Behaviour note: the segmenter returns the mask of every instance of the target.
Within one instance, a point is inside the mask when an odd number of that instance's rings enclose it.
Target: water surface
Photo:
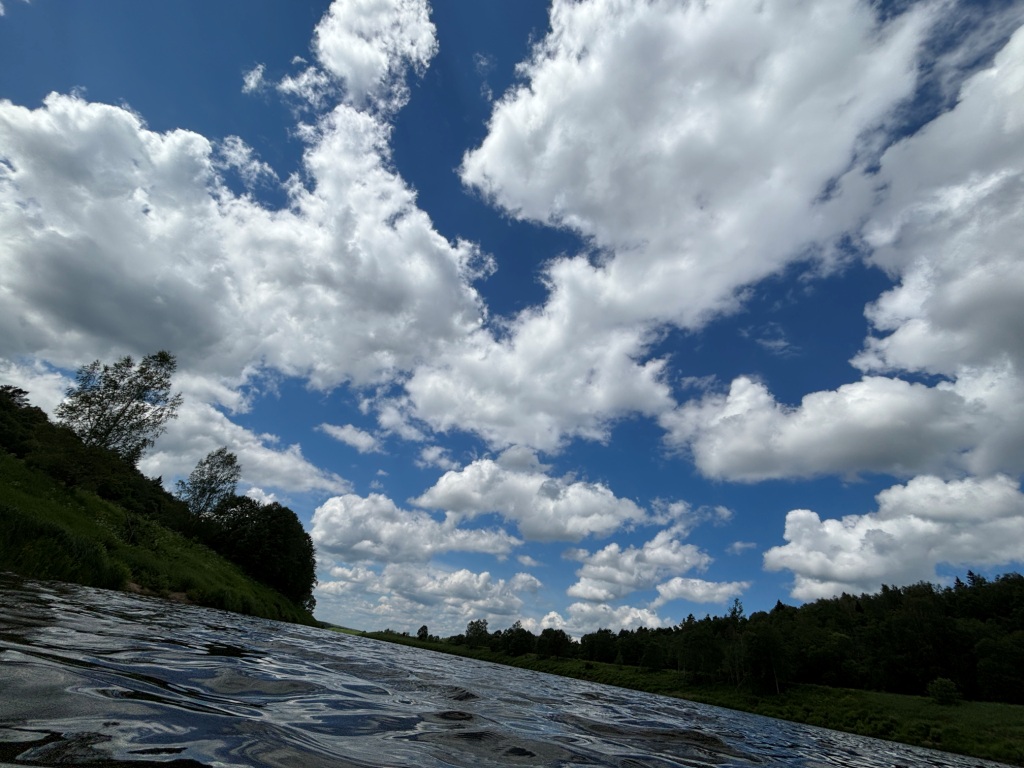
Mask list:
[[[851,766],[869,768],[997,765],[982,761],[809,727],[684,701],[474,661],[321,630],[244,617],[220,611],[67,584],[34,582],[0,574],[0,766],[6,765],[339,766],[614,766],[618,767],[719,766]]]

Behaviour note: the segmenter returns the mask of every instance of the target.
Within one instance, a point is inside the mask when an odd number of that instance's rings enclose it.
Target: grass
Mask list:
[[[0,450],[0,570],[8,570],[30,578],[60,580],[104,588],[126,589],[266,618],[312,624],[313,618],[275,591],[255,581],[231,563],[206,548],[144,516],[127,511],[92,494],[62,486],[43,473],[28,468],[18,459]]]
[[[360,633],[370,638],[564,676],[684,699],[816,726],[1017,765],[1024,766],[1024,706],[997,703],[964,701],[954,706],[940,705],[930,698],[810,685],[792,686],[779,695],[761,696],[728,686],[687,686],[678,672],[666,670],[654,672],[633,667],[571,659],[542,659],[532,654],[514,658],[493,651],[419,640],[415,638],[391,633]]]

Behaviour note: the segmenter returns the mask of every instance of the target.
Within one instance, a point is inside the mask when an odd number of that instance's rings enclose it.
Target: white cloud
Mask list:
[[[492,623],[494,629],[509,625],[523,614],[526,603],[523,597],[538,592],[542,585],[535,577],[521,572],[508,579],[496,578],[488,572],[474,572],[467,569],[449,570],[431,566],[391,564],[379,572],[360,565],[352,567],[332,566],[328,571],[330,578],[323,577],[315,592],[318,602],[318,615],[339,623],[377,629],[385,627],[412,632],[425,623],[433,634],[452,635],[463,632],[468,621],[484,618]]]
[[[408,413],[442,432],[459,429],[475,432],[497,449],[517,444],[548,451],[558,450],[571,436],[606,441],[613,420],[632,412],[654,415],[671,406],[668,386],[663,382],[664,360],[636,362],[644,352],[646,336],[640,329],[610,327],[590,312],[586,288],[578,291],[557,290],[542,310],[526,310],[511,324],[509,337],[500,341],[484,330],[418,368],[406,384]]]
[[[381,452],[382,448],[378,439],[371,434],[350,424],[340,426],[324,423],[319,425],[318,429],[333,438],[354,448],[360,453],[370,453]]]
[[[407,66],[421,72],[436,53],[435,29],[429,18],[429,9],[425,0],[347,0],[343,2],[334,2],[316,28],[313,47],[321,64],[331,75],[344,83],[347,101],[357,107],[376,106],[390,109],[400,107],[407,97],[403,79]]]
[[[365,561],[384,563],[425,562],[437,555],[449,552],[479,552],[505,557],[522,542],[500,529],[485,530],[460,528],[452,521],[438,522],[425,512],[401,510],[391,499],[379,494],[371,494],[366,497],[346,494],[329,499],[316,509],[313,516],[311,536],[318,551],[349,563]]]
[[[670,528],[661,531],[652,539],[639,548],[632,546],[623,548],[617,543],[612,543],[592,554],[585,551],[573,552],[573,558],[581,560],[584,565],[576,572],[580,579],[568,588],[567,595],[592,602],[606,602],[618,599],[638,590],[649,589],[666,576],[685,573],[691,570],[704,571],[713,559],[693,544],[684,544],[679,541],[679,531]]]
[[[8,297],[0,311],[2,357],[37,354],[67,367],[121,352],[169,348],[177,354],[183,368],[234,377],[256,362],[327,388],[349,379],[363,384],[389,376],[479,327],[483,310],[478,296],[468,283],[480,254],[469,244],[452,245],[435,232],[405,183],[385,166],[387,129],[370,117],[342,107],[324,118],[304,158],[313,188],[291,187],[292,208],[269,212],[250,199],[233,197],[218,180],[211,144],[201,136],[183,131],[160,134],[146,130],[137,116],[124,109],[51,94],[40,109],[29,110],[0,101],[0,223],[7,234],[0,248],[0,270]]]
[[[460,468],[459,463],[451,459],[447,449],[436,445],[422,447],[417,462],[417,466],[424,467],[435,467],[446,471],[451,470],[456,470]]]
[[[300,445],[294,444],[280,449],[273,447],[279,439],[274,435],[257,434],[230,421],[221,411],[209,404],[186,397],[176,419],[168,423],[166,432],[139,463],[139,470],[150,476],[163,476],[168,483],[175,476],[187,476],[199,460],[218,447],[225,446],[238,457],[243,482],[295,492],[345,493],[350,489],[350,484],[338,475],[315,466],[303,455]]]
[[[3,383],[19,387],[29,394],[29,402],[52,416],[56,408],[65,397],[65,392],[74,382],[37,361],[24,364],[19,364],[0,358],[0,379]]]
[[[505,96],[496,107],[483,145],[465,156],[462,177],[518,217],[569,226],[617,252],[607,277],[640,277],[639,281],[608,280],[605,308],[618,307],[628,286],[630,311],[650,318],[653,307],[639,307],[638,297],[653,301],[656,314],[690,326],[709,310],[730,301],[733,289],[782,266],[802,243],[821,238],[824,222],[811,208],[827,181],[847,169],[865,131],[884,122],[889,111],[914,88],[917,49],[929,21],[922,11],[913,11],[880,28],[870,7],[850,0],[823,7],[807,2],[684,4],[660,1],[640,4],[611,0],[554,3],[551,10],[551,31],[521,70],[528,82]]]
[[[787,514],[785,532],[786,545],[769,549],[763,557],[766,570],[790,570],[794,576],[793,597],[804,601],[845,593],[876,592],[882,584],[904,585],[923,580],[937,581],[936,566],[969,564],[1001,565],[1021,562],[1024,551],[1024,497],[1017,482],[1006,476],[947,481],[931,476],[921,476],[877,494],[877,512],[823,520],[811,510],[793,510]]]
[[[900,283],[869,306],[868,315],[878,335],[871,338],[856,363],[865,370],[909,369],[956,376],[962,367],[991,365],[1009,357],[1018,371],[1024,371],[1024,266],[1019,257],[1019,244],[1024,238],[1024,229],[1019,204],[1024,191],[1024,30],[1022,27],[996,56],[992,66],[964,82],[957,107],[884,153],[879,177],[870,181],[883,187],[884,197],[865,229],[865,238],[875,249],[871,260],[900,278]]]
[[[242,89],[243,93],[253,93],[261,91],[266,87],[266,82],[264,78],[265,68],[264,64],[258,64],[250,70],[246,71],[243,75],[243,85]]]
[[[455,428],[474,431],[496,448],[517,443],[552,452],[574,437],[607,440],[611,422],[631,412],[654,416],[673,407],[662,359],[646,359],[660,323],[698,329],[716,314],[736,310],[742,288],[799,260],[829,254],[819,246],[858,222],[864,200],[819,199],[828,183],[855,163],[865,134],[885,123],[891,110],[913,91],[917,48],[927,27],[928,13],[916,9],[880,28],[869,5],[850,0],[827,7],[802,2],[689,4],[592,0],[552,3],[551,31],[520,70],[525,81],[497,102],[483,144],[463,157],[462,180],[517,217],[574,229],[600,253],[553,259],[542,273],[550,294],[544,307],[528,309],[504,324],[500,338],[483,331],[417,370],[407,384],[409,413],[442,431]]]
[[[266,492],[261,488],[254,486],[246,490],[243,495],[258,501],[263,504],[269,504],[279,501],[276,494]]]
[[[725,603],[743,593],[750,585],[750,581],[730,582],[713,582],[692,578],[675,577],[666,582],[655,586],[660,596],[651,604],[655,608],[673,600],[682,599],[692,602],[701,603]]]
[[[733,381],[728,395],[709,395],[661,418],[671,443],[688,446],[700,470],[707,476],[752,481],[770,478],[874,472],[903,476],[924,472],[946,475],[1024,472],[1024,264],[1018,256],[1024,228],[1019,211],[1024,185],[1024,31],[1018,29],[990,67],[965,80],[956,107],[883,153],[877,174],[850,173],[840,182],[841,195],[856,198],[875,195],[878,201],[863,231],[866,242],[874,248],[869,259],[900,281],[866,309],[874,331],[853,363],[867,373],[902,371],[939,375],[945,378],[933,386],[873,375],[830,391],[807,394],[797,408],[777,403],[764,385],[744,376]]]
[[[503,458],[478,460],[459,471],[449,471],[432,487],[412,502],[419,506],[444,510],[450,520],[463,520],[489,513],[496,513],[515,523],[524,539],[540,541],[578,541],[587,536],[609,534],[627,524],[644,521],[645,511],[630,500],[617,497],[603,484],[549,477],[533,456],[533,467],[523,465],[524,456],[522,450],[513,450],[506,464]]]
[[[253,149],[249,146],[238,136],[229,136],[220,143],[219,149],[220,161],[217,165],[221,168],[228,168],[236,170],[249,189],[262,180],[271,181],[276,181],[278,177],[271,167],[266,163],[258,159]]]
[[[387,125],[343,105],[306,128],[305,187],[292,177],[285,185],[291,203],[286,210],[270,211],[251,198],[234,196],[220,174],[235,169],[247,183],[276,183],[274,172],[240,139],[232,136],[216,147],[203,137],[186,131],[153,132],[128,108],[86,102],[79,97],[52,94],[34,111],[0,100],[0,292],[0,360],[45,361],[69,369],[88,361],[169,349],[178,356],[180,373],[200,399],[243,411],[247,405],[237,388],[262,370],[298,376],[325,390],[348,380],[360,384],[384,381],[478,329],[485,313],[471,282],[489,269],[488,262],[471,243],[448,243],[415,205],[414,194],[390,168]],[[168,448],[148,458],[147,471],[171,476],[195,461]],[[305,468],[301,487],[346,487]],[[295,446],[279,480],[297,479],[296,470],[304,461]],[[247,466],[262,465],[264,454],[254,449]]]
[[[726,548],[726,553],[733,555],[739,555],[748,550],[756,548],[757,546],[756,542],[735,541]]]
[[[815,392],[804,397],[799,407],[788,408],[776,402],[763,384],[744,376],[733,381],[727,395],[712,395],[688,404],[662,419],[671,443],[688,446],[699,469],[705,476],[750,482],[783,477],[806,477],[831,473],[851,475],[861,472],[882,472],[901,475],[953,465],[959,455],[978,437],[971,405],[949,385],[934,387],[881,377],[868,377],[830,392]]]
[[[578,602],[570,604],[566,610],[569,619],[564,619],[557,614],[545,618],[549,625],[554,626],[559,623],[568,633],[578,636],[596,631],[601,628],[618,628],[635,629],[639,627],[657,628],[671,625],[671,622],[665,621],[652,609],[625,605],[621,606],[612,606],[606,603]]]

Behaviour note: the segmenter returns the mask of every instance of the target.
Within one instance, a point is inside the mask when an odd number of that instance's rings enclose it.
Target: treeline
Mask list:
[[[235,457],[223,447],[204,458],[186,482],[179,482],[177,496],[164,490],[161,478],[146,478],[135,464],[174,415],[182,397],[170,393],[170,378],[175,366],[174,356],[162,351],[137,363],[127,356],[110,366],[95,362],[78,370],[77,381],[58,410],[58,423],[52,422],[42,410],[29,404],[27,391],[10,385],[0,386],[0,450],[20,460],[30,469],[41,472],[67,489],[87,492],[122,508],[127,515],[116,536],[130,546],[156,523],[210,549],[235,564],[255,580],[276,590],[291,602],[311,613],[314,607],[315,557],[312,541],[293,511],[277,502],[266,504],[234,493],[240,473]],[[31,535],[56,535],[47,528],[33,525],[31,515],[0,502],[5,531],[0,542],[8,547],[32,547]]]
[[[958,578],[952,587],[940,588],[926,582],[904,587],[883,586],[880,593],[824,599],[795,608],[778,602],[772,610],[746,616],[738,600],[725,616],[696,618],[692,615],[674,628],[620,630],[601,629],[575,640],[561,630],[548,628],[536,636],[517,622],[511,628],[490,632],[485,619],[468,622],[466,633],[443,639],[430,636],[427,626],[419,628],[418,640],[483,648],[512,657],[528,654],[677,672],[682,686],[728,685],[762,694],[775,694],[794,684],[810,684],[933,697],[950,703],[958,698],[1024,704],[1024,576],[1013,572],[990,580],[969,571],[965,582]]]

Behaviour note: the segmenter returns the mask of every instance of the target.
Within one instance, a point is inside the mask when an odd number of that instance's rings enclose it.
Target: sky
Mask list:
[[[1024,546],[1024,2],[747,0],[498,0],[481,4],[450,0],[183,0],[173,3],[4,1],[0,5],[0,381],[28,389],[32,401],[52,414],[79,365],[169,350],[185,405],[139,467],[171,488],[209,452],[226,445],[244,468],[239,491],[293,508],[318,551],[317,618],[346,626],[451,635],[482,617],[493,627],[561,628],[576,636],[602,628],[674,626],[689,616],[722,615],[737,598],[748,612],[897,585],[1019,570]]]

